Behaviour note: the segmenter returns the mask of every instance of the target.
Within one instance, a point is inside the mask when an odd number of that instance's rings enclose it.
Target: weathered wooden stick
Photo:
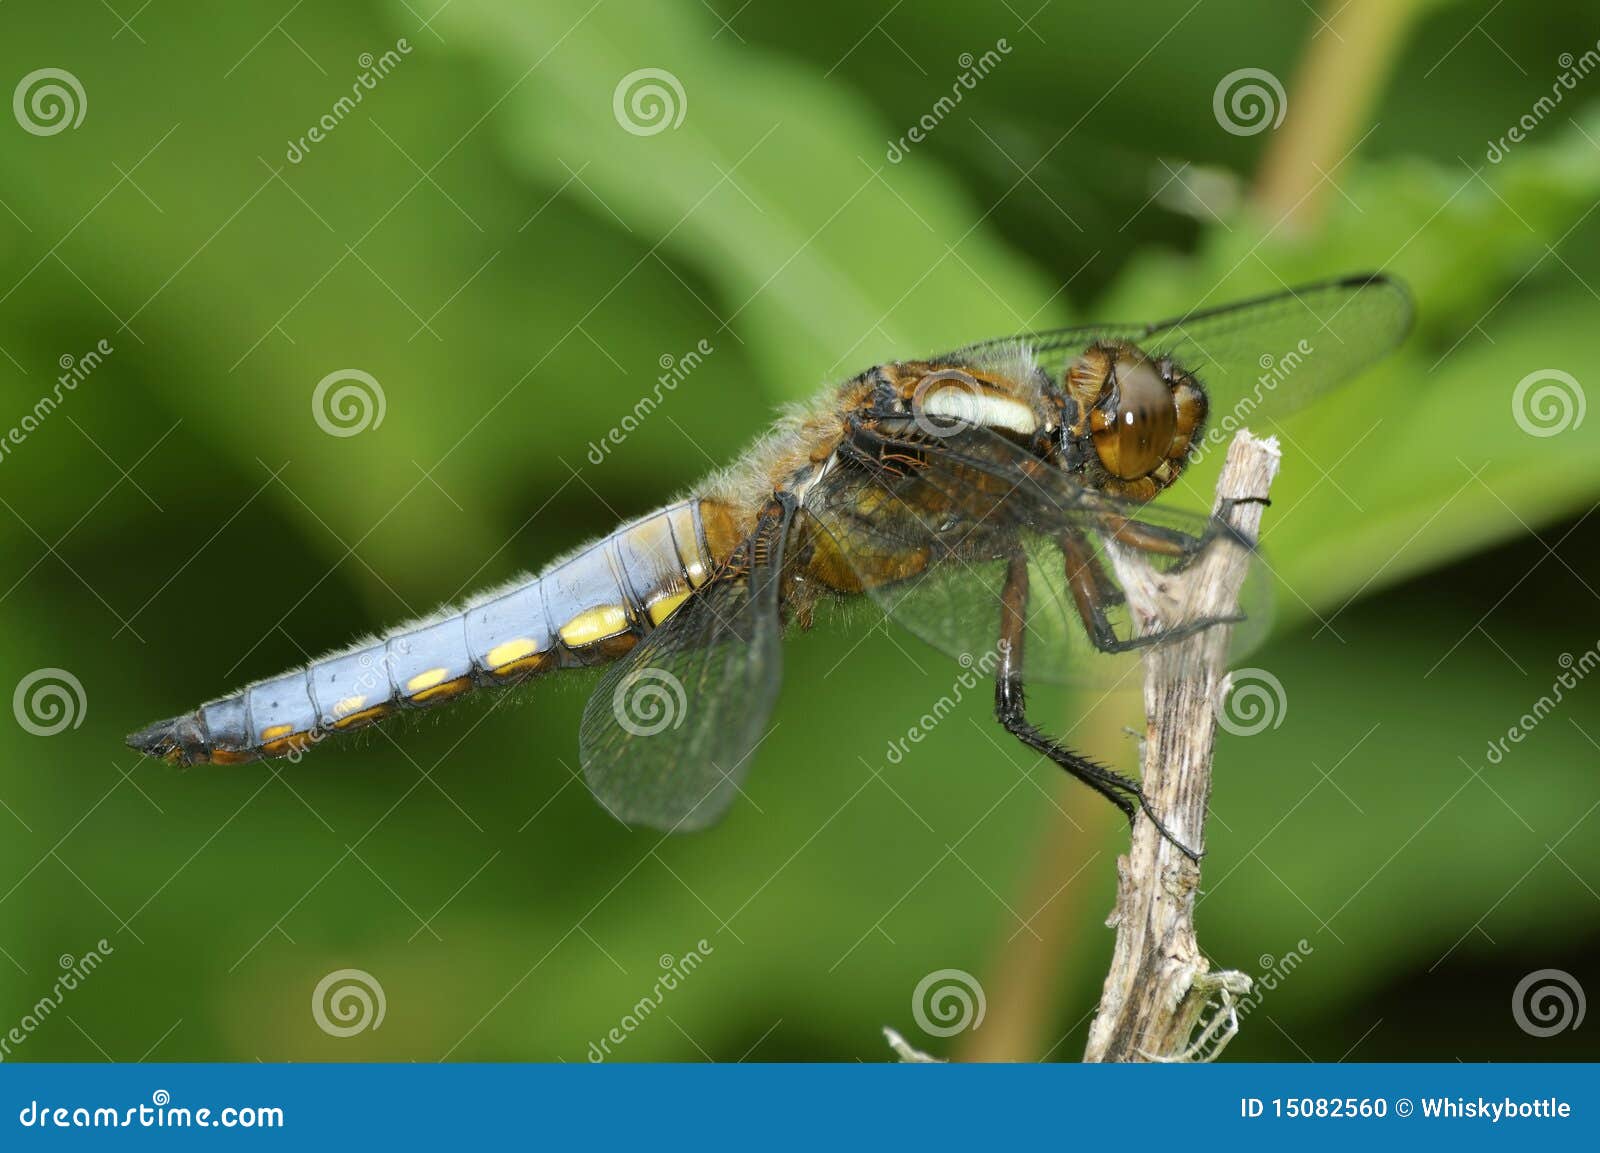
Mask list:
[[[1250,991],[1250,978],[1238,972],[1213,973],[1196,940],[1193,914],[1201,867],[1175,848],[1141,811],[1133,828],[1130,852],[1118,860],[1119,885],[1116,908],[1108,922],[1117,929],[1114,953],[1085,1053],[1085,1061],[1187,1060],[1212,1058],[1238,1029],[1232,1000]],[[1226,689],[1226,658],[1232,627],[1219,625],[1148,651],[1145,660],[1144,694],[1147,725],[1143,748],[1143,788],[1150,805],[1177,839],[1196,850],[1204,847],[1204,821],[1211,785],[1216,706]],[[1112,544],[1108,548],[1138,634],[1147,634],[1198,619],[1234,616],[1251,555],[1241,547],[1211,547],[1181,571],[1162,574],[1135,551]],[[1275,438],[1258,439],[1243,429],[1232,440],[1216,489],[1216,512],[1248,539],[1256,539],[1266,498],[1280,465],[1280,452]],[[1214,1012],[1195,1038],[1205,1007],[1215,1002]]]

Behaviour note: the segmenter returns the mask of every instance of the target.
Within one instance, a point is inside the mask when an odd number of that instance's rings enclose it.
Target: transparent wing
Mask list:
[[[979,359],[985,351],[1021,341],[1031,345],[1039,364],[1056,382],[1084,349],[1097,340],[1127,340],[1152,353],[1171,355],[1180,366],[1198,376],[1208,393],[1212,421],[1228,413],[1285,415],[1351,378],[1400,344],[1410,329],[1413,309],[1404,286],[1379,274],[1366,274],[1297,287],[1278,293],[1147,324],[1097,324],[1051,330],[981,343],[951,354],[948,360]]]
[[[840,464],[807,495],[806,510],[817,529],[815,544],[848,571],[889,617],[918,637],[967,665],[996,660],[1001,627],[1001,592],[1008,560],[1019,553],[1029,560],[1029,595],[1024,620],[1023,672],[1026,679],[1105,686],[1125,681],[1143,649],[1174,638],[1153,635],[1136,642],[1111,553],[1118,548],[1162,571],[1188,563],[1203,547],[1247,552],[1251,571],[1242,600],[1243,626],[1235,629],[1235,648],[1247,647],[1264,634],[1270,611],[1270,588],[1251,545],[1211,518],[1152,504],[1138,504],[1084,489],[1073,477],[986,429],[966,428],[940,439],[914,431],[891,435],[862,429],[841,451]]]
[[[699,830],[717,821],[733,801],[765,728],[781,682],[781,626],[778,597],[782,550],[791,512],[774,509],[714,577],[604,675],[586,705],[580,731],[580,754],[586,781],[598,801],[622,821],[672,832]]]

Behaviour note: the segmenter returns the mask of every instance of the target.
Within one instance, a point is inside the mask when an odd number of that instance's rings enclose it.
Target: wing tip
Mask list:
[[[1359,290],[1369,288],[1380,288],[1390,291],[1403,302],[1408,330],[1414,310],[1414,297],[1408,285],[1401,279],[1379,270],[1349,274],[1327,283],[1329,287],[1341,289]]]
[[[1354,288],[1359,288],[1371,285],[1393,285],[1399,287],[1400,282],[1386,273],[1376,270],[1372,270],[1347,274],[1329,282],[1333,287]]]

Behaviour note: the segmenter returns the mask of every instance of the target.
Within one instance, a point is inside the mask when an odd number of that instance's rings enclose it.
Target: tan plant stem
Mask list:
[[[1232,1036],[1231,996],[1249,991],[1249,978],[1237,973],[1212,974],[1196,940],[1193,913],[1201,874],[1199,864],[1183,854],[1141,813],[1135,821],[1129,854],[1118,859],[1118,898],[1109,923],[1116,927],[1115,949],[1085,1053],[1085,1061],[1181,1060],[1211,1055]],[[1203,849],[1205,816],[1211,788],[1216,706],[1224,692],[1230,626],[1217,626],[1148,651],[1144,661],[1146,730],[1143,752],[1143,791],[1176,840]],[[1138,633],[1147,634],[1195,620],[1235,615],[1251,555],[1238,547],[1211,547],[1180,571],[1160,573],[1138,552],[1112,544],[1108,550]],[[1275,438],[1258,439],[1242,429],[1233,439],[1216,488],[1217,514],[1253,540],[1281,458]],[[1200,1043],[1190,1041],[1206,1007],[1221,999]]]
[[[1335,170],[1359,138],[1358,128],[1365,125],[1420,6],[1419,0],[1329,0],[1323,6],[1326,16],[1312,25],[1312,34],[1288,92],[1285,123],[1271,135],[1259,167],[1252,199],[1269,220],[1300,231],[1314,225],[1328,196],[1334,194]]]

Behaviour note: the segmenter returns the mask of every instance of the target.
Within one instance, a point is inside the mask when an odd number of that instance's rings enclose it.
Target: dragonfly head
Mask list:
[[[1176,481],[1204,424],[1208,404],[1203,386],[1169,357],[1150,355],[1135,345],[1117,340],[1093,343],[1068,369],[1064,382],[1062,448],[1066,466],[1084,473],[1089,483],[1118,495],[1146,500]]]

